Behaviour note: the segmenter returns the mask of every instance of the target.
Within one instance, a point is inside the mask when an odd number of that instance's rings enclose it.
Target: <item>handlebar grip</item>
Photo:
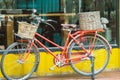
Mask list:
[[[33,13],[38,16],[40,15],[37,13]]]

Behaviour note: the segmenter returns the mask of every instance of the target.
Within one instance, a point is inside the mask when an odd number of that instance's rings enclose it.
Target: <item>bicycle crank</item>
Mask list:
[[[61,56],[61,54],[57,54],[56,57],[58,57],[58,59],[54,58],[54,63],[55,65],[52,66],[52,67],[50,67],[50,70],[54,70],[55,67],[61,67],[65,65],[65,57],[64,56]],[[58,60],[59,59],[59,60]]]

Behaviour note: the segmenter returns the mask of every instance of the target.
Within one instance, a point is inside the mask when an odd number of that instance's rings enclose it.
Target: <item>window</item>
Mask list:
[[[107,23],[107,28],[105,30],[107,31],[103,34],[102,34],[110,43],[112,45],[117,45],[118,43],[118,35],[117,37],[118,33],[118,0],[66,0],[65,5],[64,4],[61,8],[63,9],[61,10],[66,10],[66,13],[75,13],[77,14],[81,12],[97,11],[101,11],[100,12],[101,17],[104,17],[108,19],[109,21],[108,25]],[[70,16],[68,17],[69,21],[69,23],[76,23],[76,20],[78,20],[78,16],[77,18],[76,15],[74,16]],[[63,1],[65,0],[61,0]]]
[[[6,9],[10,6],[12,6],[8,8],[21,9],[37,9],[38,13],[43,15],[40,16],[45,19],[53,19],[57,21],[58,21],[59,24],[52,24],[56,27],[56,31],[54,32],[50,31],[50,29],[44,27],[44,29],[43,28],[38,29],[38,32],[41,33],[42,33],[43,30],[48,30],[50,32],[45,32],[43,35],[47,36],[49,39],[62,46],[64,45],[64,42],[66,38],[66,32],[62,31],[61,28],[60,24],[63,23],[71,23],[78,24],[78,22],[79,18],[77,14],[81,12],[98,11],[100,11],[101,18],[102,17],[108,18],[109,22],[107,25],[106,32],[101,34],[110,42],[111,45],[116,46],[118,45],[118,26],[118,4],[119,4],[118,0],[10,0],[14,2],[11,4],[15,4],[16,5],[11,5],[1,6],[0,5],[1,9]],[[5,33],[4,29],[6,28],[2,26],[0,28],[0,45],[6,45],[6,37],[2,38],[7,34],[3,34]],[[43,41],[43,42],[46,46],[53,47],[53,46],[48,43]],[[17,18],[17,20],[23,20],[26,18],[22,17],[21,18]],[[0,2],[2,5],[5,3],[1,0]],[[61,17],[61,14],[65,14],[67,15],[62,15]],[[53,37],[48,37],[51,36]],[[16,30],[15,31],[16,33]],[[51,33],[53,34],[50,34]]]

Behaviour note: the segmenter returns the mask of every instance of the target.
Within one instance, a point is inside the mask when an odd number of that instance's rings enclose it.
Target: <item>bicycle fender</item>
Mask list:
[[[101,35],[99,34],[97,34],[95,35],[103,39],[106,43],[110,51],[111,54],[112,52],[112,48],[108,41]],[[70,44],[75,40],[72,39],[68,45],[67,52],[70,46]],[[76,39],[78,37],[83,37],[79,35],[78,35],[74,37]],[[91,35],[92,35],[92,34],[91,33]],[[93,35],[94,35],[94,34],[93,33]],[[83,34],[83,36],[84,36],[84,35]]]

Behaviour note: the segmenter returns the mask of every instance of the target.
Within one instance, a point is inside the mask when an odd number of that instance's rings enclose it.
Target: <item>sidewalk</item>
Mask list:
[[[73,75],[69,74],[71,75],[67,75],[55,76],[51,76],[37,77],[32,77],[28,80],[92,80],[91,77],[88,77],[79,75],[75,74],[77,75]],[[93,80],[120,80],[120,71],[110,71],[106,72],[103,72],[97,75],[95,75],[95,79]]]

